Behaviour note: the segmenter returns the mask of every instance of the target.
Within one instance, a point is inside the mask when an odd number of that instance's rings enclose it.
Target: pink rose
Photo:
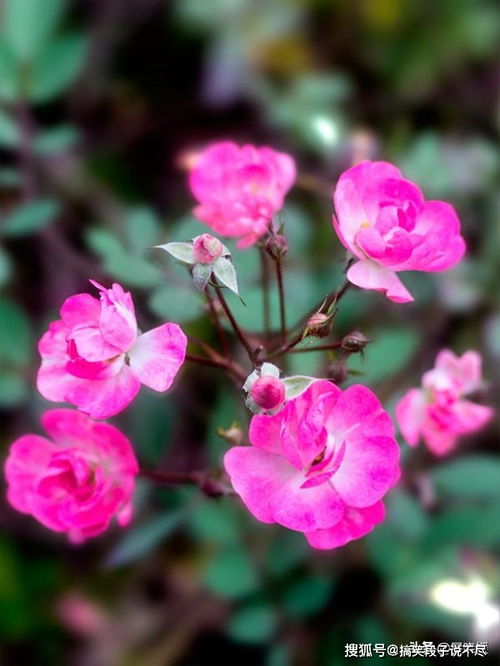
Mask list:
[[[51,439],[32,434],[22,436],[11,445],[4,472],[8,483],[8,499],[11,505],[20,512],[30,514],[45,526],[55,531],[66,532],[71,542],[78,542],[101,533],[107,529],[113,517],[123,526],[130,521],[132,513],[131,497],[133,493],[138,466],[131,443],[118,429],[106,423],[96,422],[80,412],[68,409],[54,409],[43,413],[42,424]]]
[[[343,391],[328,380],[317,380],[301,395],[287,402],[283,410],[273,416],[257,415],[252,418],[249,435],[252,446],[234,447],[225,454],[224,463],[234,488],[252,514],[262,522],[280,524],[290,529],[303,532],[312,547],[324,549],[340,546],[367,533],[384,518],[383,496],[399,477],[399,448],[394,438],[394,430],[390,419],[373,393],[360,384]]]
[[[472,393],[481,387],[481,357],[476,351],[469,351],[458,357],[450,350],[442,350],[437,356],[434,368],[423,375],[421,388],[411,388],[396,406],[396,415],[402,434],[410,446],[416,446],[421,438],[435,455],[445,455],[455,448],[458,436],[479,430],[493,416],[493,410],[489,407],[476,404],[463,398],[468,394]]]
[[[123,410],[134,398],[143,384],[156,391],[165,391],[170,387],[185,358],[187,340],[180,327],[173,323],[167,323],[140,335],[138,329],[131,295],[117,283],[109,290],[91,281],[100,290],[100,301],[88,294],[76,294],[64,302],[60,312],[61,319],[51,323],[48,330],[41,338],[39,346],[42,362],[37,378],[38,391],[48,400],[73,404],[94,418],[105,419]]]
[[[293,158],[286,154],[277,152],[270,148],[250,145],[239,146],[233,142],[225,141],[210,145],[197,156],[189,175],[189,184],[192,192],[199,204],[194,210],[195,216],[216,232],[228,237],[238,237],[238,248],[245,248],[254,244],[266,231],[273,215],[283,206],[284,198],[296,178],[296,170]]]
[[[349,169],[341,175],[334,192],[336,214],[333,218],[334,227],[343,245],[354,254],[358,261],[348,269],[347,277],[350,282],[362,288],[379,291],[395,302],[400,303],[412,301],[412,297],[396,275],[398,271],[415,270],[433,272],[445,270],[458,263],[465,253],[465,243],[460,234],[460,222],[453,208],[447,203],[440,201],[426,201],[416,185],[404,179],[398,168],[386,162],[364,161]]]

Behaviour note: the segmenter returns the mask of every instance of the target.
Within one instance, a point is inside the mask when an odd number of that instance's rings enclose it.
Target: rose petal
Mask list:
[[[185,359],[187,339],[181,328],[177,324],[167,323],[140,335],[130,352],[130,367],[133,374],[141,383],[156,391],[165,391],[170,387]]]

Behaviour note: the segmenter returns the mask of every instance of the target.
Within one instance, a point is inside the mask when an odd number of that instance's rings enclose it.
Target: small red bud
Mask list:
[[[306,326],[307,334],[313,336],[320,338],[325,337],[329,334],[331,327],[330,322],[332,318],[328,315],[319,312],[315,312],[309,319]]]
[[[250,396],[255,403],[255,404],[264,409],[269,410],[276,408],[284,402],[285,398],[285,387],[282,381],[275,377],[266,375],[267,376],[262,376],[255,380],[250,390]]]

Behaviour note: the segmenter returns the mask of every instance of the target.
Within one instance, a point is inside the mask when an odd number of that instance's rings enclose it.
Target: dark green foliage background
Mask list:
[[[182,152],[219,138],[270,144],[296,155],[300,171],[328,191],[362,143],[372,154],[395,162],[433,198],[449,199],[458,209],[470,250],[464,263],[447,274],[403,276],[417,302],[399,307],[372,293],[348,292],[334,323],[336,337],[358,328],[373,340],[363,356],[350,357],[348,382],[361,381],[373,387],[391,412],[405,389],[417,383],[441,347],[481,350],[488,385],[480,399],[497,407],[500,372],[498,137],[498,2],[477,0],[6,0],[0,4],[0,441],[2,452],[22,432],[39,432],[39,415],[49,406],[35,391],[36,341],[67,295],[89,289],[88,276],[107,283],[117,279],[133,292],[142,330],[166,320],[179,321],[192,336],[214,338],[208,317],[184,270],[150,248],[155,244],[191,238],[204,230],[190,215],[192,201],[179,163]],[[405,474],[387,500],[388,520],[367,538],[330,553],[311,552],[301,535],[256,523],[235,499],[209,500],[193,489],[159,489],[142,480],[137,489],[135,521],[127,531],[116,529],[78,549],[9,508],[2,493],[0,516],[0,661],[8,665],[147,666],[337,666],[344,663],[344,643],[473,640],[471,617],[446,613],[429,602],[428,590],[440,579],[480,575],[491,588],[491,600],[500,603],[500,469],[498,421],[464,441],[452,457],[439,462],[424,450],[402,447]],[[219,466],[226,444],[215,431],[248,421],[239,396],[217,371],[185,367],[173,390],[164,396],[144,391],[129,410],[112,420],[133,438],[142,466],[182,470]],[[341,283],[343,251],[331,228],[331,199],[323,193],[297,186],[281,215],[290,247],[286,262],[289,322],[296,321],[313,304]],[[252,249],[233,253],[246,306],[228,295],[240,323],[257,331],[263,326],[258,253]],[[70,626],[66,609],[75,598],[90,604],[101,619],[85,631]],[[332,360],[315,353],[290,356],[290,371],[323,374]],[[498,663],[493,653],[480,663]],[[275,326],[277,294],[272,293]]]

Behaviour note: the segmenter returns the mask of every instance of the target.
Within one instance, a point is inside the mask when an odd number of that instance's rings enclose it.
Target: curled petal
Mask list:
[[[165,391],[170,387],[185,359],[187,339],[181,328],[177,324],[166,323],[141,335],[130,352],[130,368],[135,378],[143,384],[156,391]]]
[[[375,505],[361,509],[348,508],[345,512],[343,518],[332,528],[310,532],[306,532],[305,536],[310,545],[318,549],[330,549],[342,546],[352,540],[357,539],[372,531],[375,526],[383,521],[385,515],[385,511],[383,503],[378,501]]]
[[[370,290],[374,290],[384,294],[392,301],[398,303],[406,303],[415,300],[401,282],[394,271],[378,264],[371,260],[368,259],[359,261],[350,267],[346,276],[351,283],[359,287]]]

